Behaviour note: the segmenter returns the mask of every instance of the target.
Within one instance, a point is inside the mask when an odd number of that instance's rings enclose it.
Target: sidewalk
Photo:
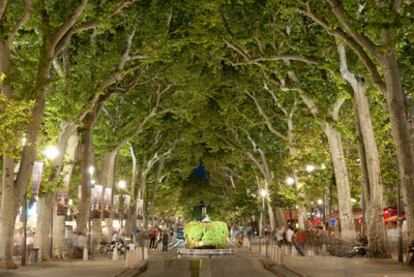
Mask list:
[[[355,257],[349,258],[345,257],[323,256],[307,256],[303,257],[299,256],[284,256],[283,262],[283,266],[305,277],[386,277],[414,277],[414,267],[399,263],[392,259],[372,259],[360,257]],[[258,253],[259,249],[258,241],[254,241],[252,244],[252,251]]]
[[[3,277],[70,277],[76,276],[85,277],[94,277],[98,276],[107,277],[112,277],[123,270],[125,270],[125,259],[114,261],[108,258],[98,258],[98,259],[87,261],[77,260],[61,261],[45,262],[38,265],[19,266],[17,270],[4,271],[0,271],[0,276]]]
[[[385,276],[390,277],[414,277],[414,267],[410,267],[405,265],[400,264],[391,259],[371,259],[358,257],[348,258],[344,258],[328,256],[300,257],[289,257],[285,256],[284,261],[284,265],[288,268],[304,276],[309,277],[381,277]]]

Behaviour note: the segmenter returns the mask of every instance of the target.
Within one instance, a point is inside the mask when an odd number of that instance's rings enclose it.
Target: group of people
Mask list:
[[[174,230],[172,227],[168,230],[169,229],[163,229],[156,227],[152,227],[149,232],[149,236],[150,240],[149,249],[153,249],[156,250],[158,249],[158,245],[162,242],[162,249],[163,253],[168,251],[168,246],[170,238],[174,235]]]
[[[316,255],[320,253],[322,249],[322,245],[326,240],[327,233],[321,228],[312,226],[306,230],[293,228],[292,226],[284,226],[279,228],[275,234],[275,239],[279,247],[282,247],[283,245],[287,245],[288,251],[292,252],[292,245],[302,257],[305,255],[305,249],[313,251]]]

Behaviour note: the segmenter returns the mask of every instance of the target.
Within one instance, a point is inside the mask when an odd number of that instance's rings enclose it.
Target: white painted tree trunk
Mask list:
[[[49,254],[49,247],[51,236],[50,228],[52,217],[52,205],[50,204],[53,200],[53,193],[48,193],[41,195],[38,199],[38,206],[37,210],[38,214],[37,221],[37,226],[34,241],[34,247],[39,249],[38,258],[39,262],[46,261],[50,260],[51,258]]]
[[[343,240],[352,240],[356,238],[354,219],[352,207],[351,196],[348,174],[346,166],[344,151],[343,149],[341,135],[339,131],[334,128],[331,124],[327,123],[325,125],[324,131],[328,140],[332,160],[333,164],[337,188],[339,212],[341,228],[341,233],[340,235]]]

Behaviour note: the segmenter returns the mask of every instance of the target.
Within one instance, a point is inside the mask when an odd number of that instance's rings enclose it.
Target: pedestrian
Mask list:
[[[291,227],[292,226],[289,226],[286,231],[285,234],[286,241],[289,251],[290,255],[292,251],[292,240],[294,233],[294,232]]]
[[[297,229],[294,234],[293,237],[293,239],[294,245],[297,250],[301,256],[305,256],[304,249],[305,251],[306,236],[304,231],[300,229]]]
[[[155,228],[151,228],[149,235],[150,240],[149,249],[151,249],[155,248],[155,244],[157,236],[157,232]]]
[[[162,250],[163,252],[167,252],[168,251],[169,235],[167,231],[166,230],[163,232],[162,241],[163,246]]]
[[[284,234],[285,230],[284,226],[280,228],[276,233],[276,239],[277,245],[278,245],[280,249],[284,243]]]

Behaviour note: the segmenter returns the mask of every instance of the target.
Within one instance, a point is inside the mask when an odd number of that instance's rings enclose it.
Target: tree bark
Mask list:
[[[387,238],[383,218],[383,187],[381,175],[380,162],[378,149],[370,111],[368,98],[366,94],[366,89],[362,80],[358,80],[348,69],[345,48],[343,45],[339,44],[338,49],[340,60],[340,68],[342,76],[351,86],[353,90],[353,102],[357,117],[357,128],[358,132],[361,136],[363,142],[361,159],[363,172],[368,183],[368,187],[363,189],[363,193],[366,210],[367,233],[368,239],[368,255],[372,257],[391,257],[388,248]]]
[[[46,261],[50,260],[52,258],[49,255],[49,242],[51,238],[50,228],[50,224],[52,219],[52,207],[54,206],[49,203],[53,201],[53,192],[48,192],[48,193],[41,195],[38,200],[38,211],[37,226],[35,236],[35,247],[39,249],[39,257],[38,255],[39,262]]]
[[[44,181],[42,187],[49,191],[45,194],[41,193],[38,197],[43,200],[41,205],[39,205],[38,212],[38,218],[42,218],[44,221],[42,222],[43,226],[36,232],[36,240],[39,240],[39,261],[46,261],[54,258],[49,256],[49,250],[43,246],[43,241],[50,241],[53,230],[50,230],[51,222],[55,216],[51,217],[52,209],[55,210],[53,205],[56,204],[55,197],[55,193],[50,191],[50,186],[53,186],[59,177],[62,168],[62,164],[64,159],[64,155],[70,137],[75,134],[76,130],[76,126],[74,124],[66,122],[61,122],[61,132],[58,140],[57,147],[59,154],[54,161],[51,161],[52,172],[48,179]],[[55,252],[52,250],[53,256]],[[45,198],[48,201],[44,201]],[[56,226],[53,224],[54,228]],[[52,243],[52,244],[54,248],[54,244]]]
[[[137,210],[137,201],[139,201],[139,180],[137,180],[137,174],[138,176],[137,167],[137,161],[136,156],[134,150],[132,146],[130,146],[130,150],[132,162],[131,179],[131,204],[128,210],[128,215],[125,227],[125,231],[127,234],[131,233],[133,228],[137,225],[137,215],[138,217]]]
[[[346,166],[344,151],[343,149],[341,135],[331,124],[325,122],[325,127],[324,131],[328,140],[330,151],[334,169],[337,187],[338,199],[339,212],[341,227],[341,233],[340,235],[343,240],[352,240],[356,238],[355,229],[354,218],[352,209],[351,194],[350,190],[348,174]]]
[[[392,128],[392,134],[396,147],[398,158],[400,174],[403,196],[406,207],[406,218],[409,242],[414,239],[414,155],[413,146],[410,137],[409,126],[405,111],[404,101],[399,70],[397,62],[395,50],[391,48],[384,56],[382,60],[382,66],[384,73],[384,78],[386,86],[385,96],[390,116]]]
[[[77,218],[77,231],[81,232],[82,234],[86,235],[88,222],[90,216],[91,202],[91,185],[90,187],[91,177],[88,171],[89,166],[91,166],[91,159],[93,131],[94,125],[96,120],[97,110],[97,106],[93,112],[88,113],[85,117],[82,125],[83,129],[83,133],[81,135],[81,142],[83,146],[82,158],[81,175],[81,198],[79,204],[79,212]]]

